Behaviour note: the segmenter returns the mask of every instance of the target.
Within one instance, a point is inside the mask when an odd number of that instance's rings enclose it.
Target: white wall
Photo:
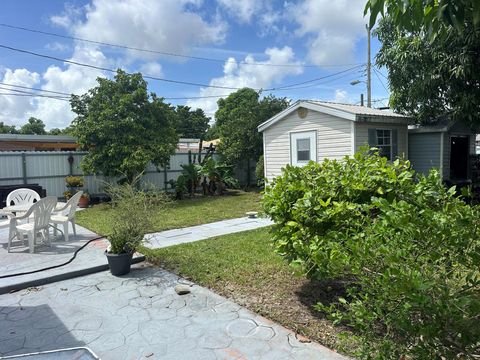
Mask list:
[[[264,131],[264,147],[265,173],[268,180],[281,174],[281,169],[290,163],[290,132],[304,131],[313,130],[317,130],[317,158],[320,163],[324,158],[335,159],[339,159],[352,153],[352,121],[314,111],[309,109],[305,118],[300,118],[297,111],[294,112],[282,119]]]

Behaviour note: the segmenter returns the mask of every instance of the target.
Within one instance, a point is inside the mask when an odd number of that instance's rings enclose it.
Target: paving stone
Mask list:
[[[257,325],[255,322],[249,319],[237,319],[228,324],[227,328],[228,334],[232,336],[233,337],[245,337],[247,336],[256,329]]]
[[[292,359],[310,358],[330,360],[345,359],[339,355],[314,343],[306,344],[296,343],[293,334],[284,328],[255,314],[208,290],[194,284],[192,293],[180,298],[174,291],[173,286],[184,281],[175,275],[160,269],[140,268],[132,271],[129,278],[113,278],[108,272],[95,274],[80,278],[47,285],[39,291],[26,291],[0,296],[0,302],[9,305],[0,309],[0,351],[2,355],[23,353],[27,350],[38,351],[77,346],[87,346],[104,360],[157,359]],[[110,284],[101,290],[96,289],[96,284]],[[149,298],[152,286],[156,287],[153,298]],[[19,303],[32,304],[20,310]],[[24,317],[27,312],[32,317]]]
[[[209,331],[201,337],[199,341],[199,345],[201,348],[212,349],[221,349],[229,347],[233,340],[225,333],[220,331]]]

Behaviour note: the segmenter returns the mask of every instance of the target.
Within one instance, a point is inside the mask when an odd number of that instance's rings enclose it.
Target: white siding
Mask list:
[[[351,126],[351,121],[337,117],[309,110],[306,117],[301,119],[295,111],[264,131],[265,167],[266,176],[268,180],[281,174],[281,169],[290,163],[290,133],[300,131],[317,130],[317,158],[319,162],[325,158],[338,159],[351,154],[352,145]]]
[[[364,146],[368,146],[368,128],[383,129],[397,129],[398,134],[397,145],[398,156],[407,158],[407,137],[408,129],[407,125],[401,125],[377,123],[363,123],[355,122],[355,151],[359,151],[360,147]]]

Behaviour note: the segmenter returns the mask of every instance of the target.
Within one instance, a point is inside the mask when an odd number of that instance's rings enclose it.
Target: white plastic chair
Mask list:
[[[25,188],[22,188],[11,191],[7,196],[6,202],[6,206],[17,205],[32,204],[40,200],[40,195],[33,190]],[[16,212],[16,216],[25,214],[27,212]]]
[[[50,221],[54,226],[54,235],[57,236],[57,225],[63,224],[64,241],[69,241],[68,234],[68,223],[71,221],[74,235],[76,236],[75,220],[75,216],[76,210],[79,200],[83,193],[82,191],[78,191],[76,194],[71,197],[63,208],[56,209],[54,213],[51,217]]]
[[[12,213],[1,210],[0,211],[0,229],[4,228],[8,228],[10,225],[10,219],[16,216]],[[7,219],[3,219],[2,217],[6,215]]]
[[[31,206],[29,210],[23,216],[16,216],[10,219],[10,229],[7,252],[10,252],[11,242],[16,235],[20,241],[23,241],[23,236],[27,234],[30,254],[34,252],[34,247],[36,238],[40,234],[46,243],[50,245],[49,228],[50,218],[57,202],[57,197],[50,196],[39,200]],[[33,214],[33,222],[23,224],[19,224],[20,220],[27,219]]]

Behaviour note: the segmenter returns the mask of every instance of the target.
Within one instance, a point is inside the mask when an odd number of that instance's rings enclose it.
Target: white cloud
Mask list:
[[[341,103],[349,103],[351,102],[350,99],[348,92],[344,90],[337,89],[336,91],[335,89],[335,96],[333,100],[334,102]]]
[[[143,74],[152,76],[161,77],[163,76],[163,72],[161,64],[157,62],[148,62],[146,63],[145,63],[140,66],[140,70]]]
[[[220,5],[227,10],[229,14],[243,23],[249,23],[254,15],[260,11],[263,6],[263,1],[259,0],[217,0]]]
[[[294,60],[294,53],[290,47],[285,47],[281,48],[269,48],[265,52],[269,59],[265,61],[258,61],[251,55],[247,55],[242,62],[238,62],[233,58],[229,58],[224,65],[224,76],[211,79],[209,85],[224,87],[229,87],[238,88],[247,87],[259,89],[261,88],[265,89],[279,83],[287,76],[301,74],[303,70],[300,62]],[[195,99],[187,101],[187,105],[193,108],[202,108],[211,117],[217,109],[217,102],[218,98],[206,98],[204,99]],[[206,96],[227,95],[237,90],[233,90],[214,88],[202,88],[199,93],[199,96]],[[288,64],[293,66],[263,66],[260,64]]]
[[[365,21],[363,15],[364,3],[360,1],[337,0],[333,1],[329,0],[305,0],[299,4],[288,3],[286,7],[286,13],[291,15],[291,20],[298,24],[296,34],[299,38],[305,36],[309,39],[307,43],[309,51],[308,56],[310,61],[315,64],[320,65],[328,63],[344,63],[353,61],[354,46],[359,39],[366,36]]]
[[[59,52],[64,52],[70,49],[70,47],[68,44],[64,43],[56,42],[52,42],[54,43],[49,43],[44,47],[48,50]]]
[[[136,0],[94,0],[91,5],[86,6],[85,21],[77,20],[72,28],[76,36],[102,42],[125,45],[131,47],[150,49],[155,49],[163,52],[187,54],[193,46],[223,42],[226,30],[226,24],[218,20],[214,20],[210,23],[206,21],[199,15],[185,9],[186,5],[197,6],[198,2],[194,1],[162,0],[144,0],[140,2]],[[159,54],[131,51],[131,55],[137,59],[142,58],[151,61],[159,58]]]
[[[27,111],[35,108],[36,104],[35,98],[24,96],[0,95],[0,121],[13,125],[21,125],[26,122],[25,113]],[[31,72],[26,69],[17,69],[13,70],[7,68],[2,77],[0,77],[2,83],[6,84],[23,86],[28,87],[32,87],[39,83],[40,79],[40,75],[35,72]],[[1,85],[0,93],[12,93],[14,88],[3,85]],[[29,91],[18,88],[17,89],[21,91]],[[20,95],[23,93],[16,93]]]

